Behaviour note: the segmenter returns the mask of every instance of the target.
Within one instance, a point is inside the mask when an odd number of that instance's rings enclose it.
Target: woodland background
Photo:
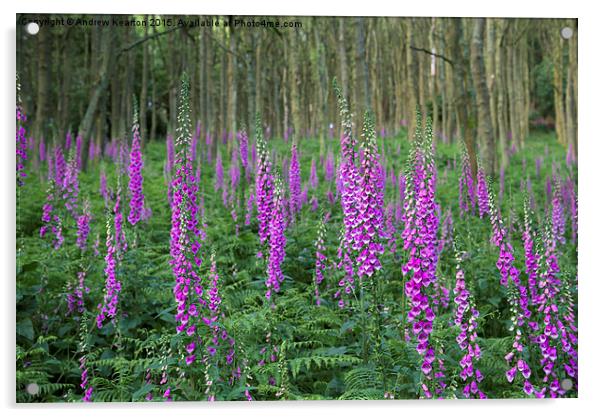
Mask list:
[[[266,19],[301,22],[302,28],[165,27],[103,28],[78,26],[57,26],[33,36],[19,30],[17,38],[17,67],[23,87],[23,107],[34,123],[32,135],[62,141],[69,130],[98,145],[129,132],[135,99],[139,104],[142,141],[157,140],[175,132],[178,77],[184,70],[190,74],[192,121],[202,121],[203,131],[222,137],[246,125],[252,134],[255,113],[261,113],[272,137],[298,137],[317,136],[321,139],[320,156],[325,154],[324,141],[332,127],[339,133],[336,101],[330,82],[336,76],[354,112],[369,108],[375,112],[377,128],[391,135],[406,127],[413,132],[416,107],[432,116],[435,135],[447,142],[465,138],[474,172],[478,145],[488,175],[507,165],[507,150],[513,146],[522,148],[532,126],[555,129],[558,141],[577,156],[577,23],[575,19],[505,19],[358,17],[270,17]],[[173,16],[115,15],[119,19],[147,20],[177,18]],[[216,19],[233,22],[236,18],[259,21],[266,17],[200,16],[201,20]],[[564,40],[560,30],[571,27],[573,36]],[[16,17],[45,18],[51,15]]]

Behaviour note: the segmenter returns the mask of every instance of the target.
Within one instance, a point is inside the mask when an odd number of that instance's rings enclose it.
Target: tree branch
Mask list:
[[[156,32],[143,38],[139,39],[124,47],[118,52],[118,56],[125,52],[127,52],[140,44],[163,35],[170,33],[176,30],[185,28],[184,24],[183,26],[176,26],[162,32]]]
[[[443,60],[449,64],[453,67],[454,65],[453,61],[452,61],[448,58],[442,55],[435,53],[423,48],[420,48],[410,45],[410,49],[428,54],[434,56]]]
[[[222,44],[218,39],[211,34],[207,35],[215,42],[218,47],[226,52],[235,56],[245,63],[247,65],[251,64],[250,63],[245,57],[231,50],[227,47]]]

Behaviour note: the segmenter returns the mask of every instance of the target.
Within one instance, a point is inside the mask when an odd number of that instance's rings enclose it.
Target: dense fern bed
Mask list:
[[[121,190],[126,199],[121,203],[127,216],[127,173],[118,181],[119,168],[110,155],[89,161],[88,168],[79,174],[79,208],[89,198],[92,221],[85,251],[76,246],[77,220],[65,213],[62,219],[63,245],[54,250],[52,236],[39,237],[48,187],[46,163],[30,164],[24,186],[18,187],[17,228],[17,324],[16,373],[18,402],[80,402],[86,387],[93,387],[91,401],[184,401],[225,400],[412,399],[425,397],[423,361],[407,316],[410,305],[404,291],[408,277],[401,273],[408,254],[403,251],[403,224],[394,221],[380,261],[383,266],[364,287],[372,295],[364,297],[357,291],[341,309],[338,302],[343,269],[336,266],[343,214],[335,180],[325,181],[324,168],[329,152],[339,156],[339,140],[330,138],[320,159],[318,139],[302,140],[297,147],[303,188],[310,181],[312,161],[317,165],[318,188],[307,187],[302,208],[285,230],[286,243],[280,290],[266,299],[266,246],[259,241],[256,211],[251,212],[249,225],[245,224],[249,196],[256,182],[244,172],[231,201],[224,202],[222,190],[216,188],[216,152],[210,157],[204,144],[200,144],[192,170],[200,169],[199,197],[205,210],[197,216],[202,233],[199,274],[207,298],[215,280],[221,302],[215,325],[197,329],[202,344],[217,335],[217,350],[189,360],[187,332],[176,333],[176,308],[170,250],[171,212],[167,185],[175,173],[166,171],[165,139],[152,141],[143,147],[145,205],[153,213],[134,227],[125,221],[124,230],[127,249],[120,252],[115,274],[121,285],[116,316],[97,327],[98,308],[106,293],[106,233],[113,228],[112,205],[107,209],[100,190],[101,173],[106,174],[109,192]],[[438,305],[430,338],[436,357],[434,365],[443,374],[440,397],[465,398],[461,361],[465,354],[457,340],[461,330],[454,322],[457,312],[454,293],[459,256],[473,307],[479,310],[476,331],[481,358],[474,366],[480,373],[478,389],[490,398],[529,398],[518,375],[510,383],[508,353],[514,350],[516,312],[508,288],[500,285],[499,248],[491,243],[492,227],[489,217],[460,211],[458,183],[462,172],[462,147],[437,141],[434,159],[437,175],[436,201],[441,249],[436,272],[439,288],[449,293]],[[559,181],[576,181],[576,166],[565,163],[565,151],[551,134],[534,132],[526,141],[525,148],[512,154],[502,182],[497,174],[489,184],[514,249],[515,265],[526,283],[523,240],[525,180],[529,178],[534,230],[543,232],[551,213],[554,190],[550,191],[554,166]],[[410,145],[405,131],[396,136],[375,138],[386,172],[385,205],[391,211],[399,201],[400,188],[390,178],[406,171]],[[564,211],[566,242],[556,248],[564,303],[567,299],[576,305],[577,244],[571,240],[570,212]],[[287,185],[292,144],[278,138],[267,140],[268,154]],[[540,348],[526,337],[524,356],[531,365],[531,380],[536,390],[544,386],[544,372],[537,362]],[[319,285],[319,306],[316,301],[316,243],[323,218],[324,279]],[[227,185],[233,141],[217,144]],[[83,305],[70,308],[70,298],[79,287],[83,292]],[[558,373],[563,375],[564,352],[558,351]],[[85,284],[80,287],[78,273],[85,271]],[[575,386],[563,395],[577,396]],[[329,191],[338,199],[330,202]]]

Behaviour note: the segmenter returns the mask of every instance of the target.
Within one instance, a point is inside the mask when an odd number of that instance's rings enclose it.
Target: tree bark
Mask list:
[[[474,140],[474,130],[473,123],[469,120],[468,111],[470,104],[468,95],[466,90],[467,64],[461,48],[462,34],[462,21],[458,18],[452,18],[450,21],[448,38],[451,42],[451,51],[450,56],[457,57],[454,61],[454,82],[455,96],[454,105],[457,115],[457,125],[458,131],[464,141],[470,162],[473,178],[476,178],[477,172],[477,165],[476,150]]]
[[[100,29],[101,55],[101,61],[98,73],[98,77],[96,81],[84,116],[78,128],[78,134],[82,137],[84,145],[84,149],[88,148],[89,139],[91,128],[100,98],[103,93],[107,88],[113,62],[114,55],[112,51],[112,31],[109,29]],[[82,158],[84,169],[87,165],[87,152],[83,152]]]
[[[568,44],[568,54],[567,71],[566,92],[565,96],[566,104],[566,137],[567,143],[571,147],[572,157],[577,157],[577,68],[577,28],[573,21],[568,21],[567,26],[573,30],[572,36],[567,40],[562,40]]]
[[[483,59],[483,43],[485,20],[484,18],[477,18],[474,23],[471,45],[471,67],[476,95],[478,120],[478,130],[483,140],[484,147],[482,160],[485,172],[489,175],[493,175],[495,167],[495,155],[494,138],[490,110],[490,104]]]
[[[497,136],[499,141],[500,163],[500,170],[506,168],[508,164],[507,140],[508,124],[507,112],[506,79],[503,69],[504,62],[504,51],[505,47],[502,43],[502,36],[507,23],[500,19],[496,21],[495,58],[495,94],[496,100],[497,112]]]
[[[148,129],[147,129],[148,89],[148,85],[149,47],[148,42],[145,42],[143,49],[142,76],[139,103],[139,120],[140,126],[141,146],[149,139],[147,135]],[[145,37],[148,36],[148,26],[146,26],[144,31]],[[146,18],[148,22],[148,14]]]
[[[418,88],[418,83],[417,79],[419,70],[415,51],[407,46],[406,51],[406,76],[408,92],[408,97],[407,106],[409,115],[408,116],[408,136],[411,138],[416,127],[416,111],[419,105],[418,100],[419,95]],[[410,18],[407,24],[406,37],[406,44],[409,46],[413,45],[414,39],[414,30],[416,27],[414,20],[414,18]]]
[[[39,139],[44,136],[48,136],[46,127],[44,126],[44,122],[48,117],[49,78],[50,74],[50,69],[49,65],[50,59],[50,30],[41,30],[38,34],[37,43],[38,56],[37,63],[37,93],[35,118],[33,126],[33,136]]]

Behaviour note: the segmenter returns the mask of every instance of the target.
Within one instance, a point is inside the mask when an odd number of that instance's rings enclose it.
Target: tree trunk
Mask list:
[[[563,95],[564,58],[564,41],[559,35],[560,28],[555,20],[552,24],[549,35],[551,39],[553,60],[553,75],[554,93],[555,115],[555,125],[557,137],[560,143],[568,147],[566,124],[565,123],[565,104]]]
[[[298,143],[299,137],[303,135],[302,131],[300,98],[299,89],[299,72],[298,74],[299,63],[297,47],[297,32],[292,32],[290,35],[290,42],[287,53],[288,85],[290,88],[290,95],[292,122],[293,139],[294,143]]]
[[[82,137],[84,145],[84,149],[88,148],[89,137],[96,110],[101,96],[107,88],[112,67],[114,55],[112,49],[112,31],[108,29],[104,29],[100,31],[101,43],[101,59],[100,66],[98,72],[98,77],[96,81],[84,116],[78,128],[78,134]],[[82,158],[84,169],[87,165],[87,152],[83,152]]]
[[[455,57],[454,62],[454,88],[456,92],[454,103],[457,115],[457,128],[464,141],[468,155],[473,177],[476,178],[477,172],[477,162],[475,145],[474,140],[474,130],[472,122],[469,120],[468,111],[470,104],[469,98],[466,90],[467,66],[461,47],[462,33],[462,21],[458,18],[452,18],[450,22],[450,32],[448,36],[452,45],[450,56]]]
[[[226,134],[236,135],[236,120],[237,98],[237,93],[235,72],[237,63],[236,55],[237,39],[236,31],[233,30],[233,17],[230,15],[230,20],[231,24],[229,34],[229,44],[228,51],[229,49],[227,64],[227,89],[228,93],[227,110],[227,115]],[[230,141],[228,145],[228,150],[230,150]]]
[[[573,35],[567,40],[561,40],[568,43],[568,62],[566,88],[566,106],[566,137],[567,143],[570,147],[572,153],[571,157],[577,157],[577,28],[573,21],[568,21],[567,27],[573,28]]]
[[[507,139],[507,113],[506,78],[503,70],[505,45],[502,44],[502,34],[507,24],[504,20],[500,19],[495,21],[497,28],[496,32],[495,61],[495,92],[491,93],[496,96],[497,116],[497,136],[499,141],[500,163],[500,170],[506,168],[508,164]]]
[[[344,19],[338,19],[338,55],[340,79],[340,83],[342,91],[343,96],[349,101],[348,88],[348,80],[347,65],[345,41],[345,23]]]
[[[48,116],[49,79],[50,73],[50,38],[50,31],[42,29],[38,34],[37,43],[38,56],[37,63],[37,87],[36,110],[33,128],[33,136],[38,139],[44,136],[48,136],[44,121]]]
[[[151,120],[150,139],[156,139],[157,135],[157,109],[158,103],[157,91],[156,82],[157,84],[156,78],[155,71],[151,69],[151,76],[152,90],[151,95],[152,93],[151,101],[152,105],[151,110]]]
[[[143,50],[142,77],[139,104],[139,120],[140,126],[141,146],[149,139],[147,135],[147,123],[148,81],[148,73],[149,49],[148,41],[144,43]],[[144,35],[148,37],[148,26],[145,26]],[[148,21],[148,14],[146,18]]]
[[[71,92],[71,67],[68,65],[63,65],[62,70],[62,75],[61,92],[63,93],[58,95],[59,124],[58,135],[60,138],[65,137],[67,130],[70,128],[69,123],[70,112],[69,111]],[[64,41],[66,44],[62,45],[61,61],[64,63],[69,62],[69,57],[68,53],[70,49],[70,43],[68,42],[69,32],[71,31],[71,27],[67,27],[65,34]]]
[[[366,109],[370,109],[369,75],[369,71],[366,56],[366,36],[365,19],[361,17],[356,18],[357,36],[356,66],[358,70],[358,85],[359,83],[361,97],[357,105],[361,104]]]
[[[482,138],[484,147],[483,152],[483,163],[485,172],[489,175],[493,175],[495,166],[495,156],[494,137],[491,119],[490,108],[490,104],[483,59],[483,43],[485,20],[484,18],[477,18],[474,23],[471,45],[471,67],[476,95],[478,120],[478,131]]]
[[[440,134],[439,129],[439,109],[437,95],[437,60],[434,55],[430,56],[429,87],[430,98],[432,103],[432,130],[435,137]],[[429,33],[429,44],[430,50],[435,54],[437,50],[434,37],[436,28],[436,18],[432,18]]]
[[[409,47],[413,46],[414,38],[414,31],[416,27],[414,20],[414,18],[410,18],[407,24],[408,26],[406,32],[406,43],[408,47],[406,49],[406,76],[408,91],[408,97],[407,106],[409,114],[408,119],[408,136],[412,138],[416,127],[416,111],[418,107],[418,98],[419,96],[417,79],[419,70],[415,51]]]

